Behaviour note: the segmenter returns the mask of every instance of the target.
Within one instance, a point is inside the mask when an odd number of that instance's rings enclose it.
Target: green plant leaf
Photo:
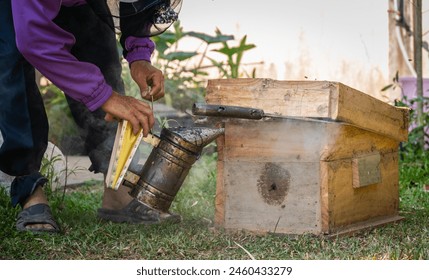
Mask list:
[[[208,58],[214,66],[218,68],[218,69],[224,76],[229,78],[232,75],[229,75],[227,70],[225,68],[223,63],[221,62],[219,62],[213,59],[208,57]]]
[[[174,44],[177,40],[177,38],[176,34],[170,31],[167,31],[162,34],[157,36],[152,37],[152,40],[157,44],[157,48],[160,46],[158,46],[162,41],[164,44],[168,44],[170,45]]]
[[[256,47],[256,45],[252,44],[248,45],[246,45],[242,46],[229,48],[230,47],[224,47],[220,49],[213,50],[213,51],[221,53],[227,55],[227,56],[231,56],[240,52],[243,52],[252,49]]]
[[[217,34],[217,36],[212,36],[204,33],[196,32],[188,32],[185,34],[191,37],[197,38],[207,43],[207,44],[211,44],[225,42],[230,40],[234,40],[234,36],[233,35],[229,35]]]
[[[381,91],[385,91],[393,87],[393,84],[389,84],[391,85],[388,85],[382,88]]]
[[[201,71],[197,69],[195,70],[191,70],[194,75],[197,76],[209,76],[209,73],[205,71]]]
[[[176,21],[173,25],[175,36],[176,34],[176,39],[179,40],[185,36],[185,34],[183,32],[183,28],[180,23],[180,21]]]
[[[176,60],[183,61],[193,57],[199,54],[197,53],[199,52],[184,52],[178,51],[180,52],[173,52],[168,54],[164,56],[165,58],[166,59],[171,61]]]

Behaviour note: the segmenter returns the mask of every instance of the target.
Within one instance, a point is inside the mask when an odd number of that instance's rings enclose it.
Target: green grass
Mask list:
[[[0,194],[0,259],[141,259],[187,259],[221,260],[228,259],[251,259],[243,247],[256,259],[297,259],[301,260],[338,259],[429,259],[429,193],[424,192],[421,186],[425,179],[401,178],[400,205],[400,214],[406,218],[402,221],[382,227],[364,231],[353,236],[332,238],[317,237],[310,235],[293,236],[277,235],[256,236],[245,232],[228,232],[213,228],[216,160],[214,156],[204,156],[194,165],[184,185],[173,203],[172,210],[183,215],[183,222],[179,224],[169,224],[152,226],[116,224],[97,221],[95,213],[100,204],[102,191],[101,182],[93,181],[74,189],[68,189],[63,201],[62,191],[49,194],[53,211],[63,229],[63,235],[34,235],[30,233],[20,233],[15,230],[15,218],[19,211],[10,206],[9,197],[3,190]],[[414,176],[411,169],[416,167],[401,164],[401,172],[407,176]]]

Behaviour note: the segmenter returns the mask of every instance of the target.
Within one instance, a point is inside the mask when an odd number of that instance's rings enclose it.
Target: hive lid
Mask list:
[[[213,104],[261,108],[265,113],[293,117],[324,118],[347,123],[369,131],[384,135],[399,141],[404,141],[408,140],[409,109],[393,106],[364,93],[340,83],[328,81],[280,81],[268,79],[217,79],[208,81],[206,97],[206,103]]]

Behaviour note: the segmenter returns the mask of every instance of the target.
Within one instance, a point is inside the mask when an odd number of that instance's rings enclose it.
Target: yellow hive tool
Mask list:
[[[147,137],[143,137],[143,132],[141,129],[137,135],[133,134],[131,125],[128,121],[124,120],[118,123],[118,127],[110,161],[108,171],[106,178],[106,186],[112,189],[117,190],[121,184],[132,160],[142,140],[154,146],[158,145],[159,139],[150,133]]]

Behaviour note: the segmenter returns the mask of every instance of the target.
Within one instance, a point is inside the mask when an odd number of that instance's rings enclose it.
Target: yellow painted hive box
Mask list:
[[[332,235],[346,233],[399,220],[399,186],[398,151],[400,142],[407,141],[409,109],[395,107],[340,83],[325,81],[279,81],[267,79],[224,79],[208,81],[206,97],[206,104],[251,107],[261,109],[266,113],[278,117],[255,120],[232,118],[222,118],[221,125],[225,127],[225,135],[217,139],[218,151],[215,221],[217,226],[230,230],[245,230],[258,233],[267,233]]]

